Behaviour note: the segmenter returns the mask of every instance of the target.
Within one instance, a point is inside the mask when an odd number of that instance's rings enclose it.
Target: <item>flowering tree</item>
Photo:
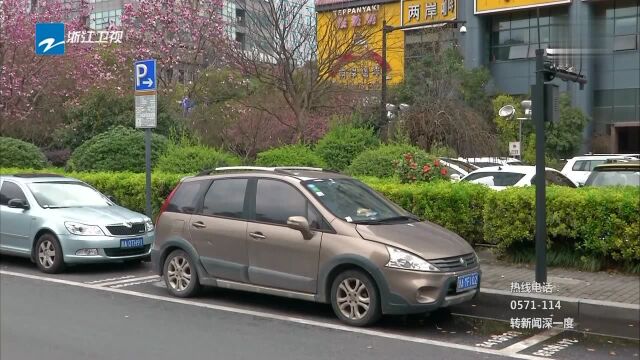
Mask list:
[[[251,31],[251,43],[245,46],[238,44],[228,47],[229,62],[244,74],[271,88],[281,97],[286,108],[276,112],[257,104],[245,104],[262,112],[266,112],[283,125],[293,129],[296,135],[295,141],[308,141],[306,129],[319,111],[336,111],[353,103],[345,103],[344,99],[353,99],[357,91],[337,85],[334,80],[335,71],[344,64],[345,56],[350,56],[349,61],[362,60],[361,55],[352,55],[379,32],[375,27],[362,27],[355,31],[340,31],[335,18],[331,16],[326,26],[316,26],[316,17],[314,9],[305,1],[271,0],[273,1],[257,1],[251,4],[246,15],[248,27]]]
[[[193,86],[186,89],[191,92],[206,67],[222,60],[218,50],[225,42],[222,19],[220,15],[221,0],[141,0],[134,3],[125,4],[121,18],[122,28],[125,34],[125,41],[120,53],[120,62],[127,70],[122,72],[132,79],[132,61],[149,58],[157,59],[157,76],[161,90],[169,89],[182,70],[191,80]]]
[[[5,0],[0,3],[0,133],[14,133],[16,129],[30,127],[24,122],[32,120],[38,112],[56,112],[55,108],[43,109],[51,105],[51,99],[57,97],[61,102],[72,100],[82,89],[110,78],[111,74],[103,65],[96,49],[91,44],[67,44],[64,56],[39,56],[35,54],[34,47],[35,24],[43,22],[65,22],[66,32],[84,28],[88,8],[70,8],[71,5],[60,0],[34,2],[27,0]]]

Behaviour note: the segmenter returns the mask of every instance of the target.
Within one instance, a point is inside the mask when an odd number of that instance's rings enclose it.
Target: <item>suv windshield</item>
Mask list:
[[[28,186],[39,205],[44,208],[76,207],[87,206],[110,206],[111,204],[103,195],[87,185],[79,182],[39,182],[29,184]]]
[[[586,181],[585,186],[640,186],[640,172],[636,170],[627,170],[605,171],[599,171],[595,170]]]
[[[336,216],[348,222],[363,224],[377,224],[393,222],[410,222],[419,221],[416,217],[405,211],[376,193],[360,182],[352,179],[329,179],[325,180],[317,180],[307,181],[302,184],[330,211]]]

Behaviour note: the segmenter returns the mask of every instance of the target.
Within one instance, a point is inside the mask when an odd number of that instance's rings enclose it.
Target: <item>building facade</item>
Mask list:
[[[584,135],[584,151],[605,152],[640,152],[640,2],[636,0],[387,0],[316,0],[318,19],[330,17],[340,26],[342,20],[338,15],[346,12],[348,24],[363,22],[353,18],[357,14],[351,8],[379,6],[388,25],[401,27],[433,24],[429,31],[418,29],[398,30],[389,34],[400,34],[400,39],[394,40],[396,48],[386,57],[391,68],[389,83],[402,81],[404,68],[407,62],[430,51],[435,47],[458,46],[468,68],[484,66],[490,70],[493,80],[491,92],[529,97],[530,87],[535,81],[535,48],[549,49],[546,54],[558,65],[568,67],[586,76],[588,82],[583,90],[576,84],[555,80],[562,92],[569,93],[573,105],[579,108],[591,119]],[[346,64],[344,73],[351,75],[350,68],[358,64]],[[375,51],[381,52],[381,46],[374,41]],[[432,31],[435,25],[442,26],[441,31]],[[441,20],[452,20],[456,23],[443,24]],[[382,25],[377,21],[378,30],[381,34]],[[465,31],[459,31],[464,24]]]

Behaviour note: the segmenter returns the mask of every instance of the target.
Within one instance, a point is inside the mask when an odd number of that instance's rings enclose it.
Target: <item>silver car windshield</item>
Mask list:
[[[44,208],[80,207],[85,206],[110,206],[111,204],[107,198],[100,193],[85,184],[78,182],[40,182],[28,184],[28,186],[39,205]]]
[[[305,187],[330,211],[336,216],[348,222],[366,224],[376,224],[392,222],[396,222],[417,221],[417,218],[379,195],[360,182],[352,179],[329,179],[327,180],[320,180],[308,181],[304,183]]]

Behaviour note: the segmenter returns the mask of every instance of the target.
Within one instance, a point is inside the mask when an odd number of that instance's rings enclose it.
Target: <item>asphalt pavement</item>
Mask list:
[[[510,358],[533,359],[638,359],[638,341],[573,332],[558,328],[540,331],[511,330],[508,322],[463,315],[442,311],[428,316],[386,317],[376,326],[364,329],[345,326],[336,320],[329,306],[271,296],[218,289],[209,289],[195,299],[178,299],[169,295],[160,279],[151,272],[149,264],[132,265],[118,264],[75,267],[60,275],[41,274],[28,260],[2,257],[0,261],[0,360],[47,359],[171,359],[182,358],[303,360],[308,359],[501,359]]]

